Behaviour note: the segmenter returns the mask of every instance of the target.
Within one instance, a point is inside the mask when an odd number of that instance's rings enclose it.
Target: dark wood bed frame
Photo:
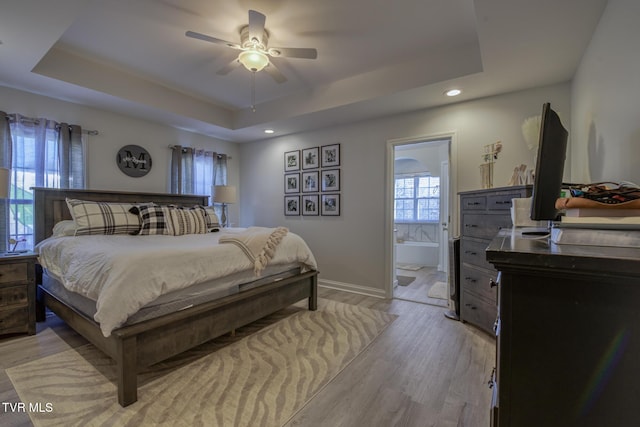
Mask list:
[[[137,373],[145,368],[268,315],[304,299],[308,299],[309,310],[317,310],[317,271],[311,271],[173,313],[114,330],[109,337],[104,337],[97,322],[66,304],[39,286],[39,303],[41,307],[47,306],[72,328],[115,361],[117,365],[118,403],[124,407],[137,401]],[[159,204],[172,204],[190,206],[195,204],[207,205],[208,196],[90,190],[78,190],[34,188],[35,234],[35,244],[51,235],[54,224],[58,221],[71,218],[65,201],[65,197],[95,201],[128,202],[155,202]]]

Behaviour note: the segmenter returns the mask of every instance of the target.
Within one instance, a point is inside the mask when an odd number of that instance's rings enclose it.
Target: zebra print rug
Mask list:
[[[313,312],[295,306],[238,331],[239,337],[224,337],[162,363],[139,375],[138,401],[125,408],[119,406],[116,399],[115,366],[111,360],[93,346],[87,345],[8,369],[7,373],[21,399],[26,405],[37,403],[45,410],[28,413],[35,426],[157,426],[282,426],[333,378],[359,354],[395,319],[395,315],[356,306],[320,299],[318,311]]]

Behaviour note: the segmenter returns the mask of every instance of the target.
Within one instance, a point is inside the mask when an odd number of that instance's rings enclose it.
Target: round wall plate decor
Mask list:
[[[150,171],[152,164],[151,155],[143,148],[136,145],[126,145],[119,150],[117,154],[116,161],[119,168],[122,172],[131,177],[141,177],[145,175]]]

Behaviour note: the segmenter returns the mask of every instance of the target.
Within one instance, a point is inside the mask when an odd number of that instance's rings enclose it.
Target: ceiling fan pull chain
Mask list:
[[[256,112],[255,103],[255,76],[256,72],[254,71],[252,71],[251,94],[251,109],[254,114]]]

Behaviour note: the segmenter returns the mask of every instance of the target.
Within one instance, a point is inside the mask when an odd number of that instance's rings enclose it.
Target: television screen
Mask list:
[[[533,190],[533,197],[531,211],[531,219],[536,221],[543,220],[551,221],[556,220],[559,212],[555,207],[555,203],[561,192],[566,154],[568,132],[563,126],[557,113],[551,107],[549,102],[543,105],[536,166],[535,170]]]

